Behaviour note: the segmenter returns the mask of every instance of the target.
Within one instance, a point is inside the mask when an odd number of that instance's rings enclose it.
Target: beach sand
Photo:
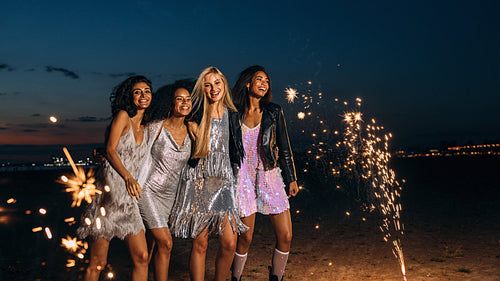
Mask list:
[[[397,177],[406,179],[401,200],[403,208],[401,222],[406,226],[401,242],[405,259],[407,280],[429,281],[436,280],[500,280],[500,190],[500,182],[495,175],[500,168],[500,159],[411,159],[395,160]],[[293,240],[284,280],[403,280],[400,266],[392,252],[392,244],[383,241],[383,234],[379,229],[380,217],[375,213],[362,212],[356,202],[332,188],[306,182],[305,189],[295,198],[290,199],[293,227]],[[29,194],[43,187],[30,185],[34,178],[21,174],[9,178],[5,174],[1,183],[6,186],[13,182],[27,181],[18,194],[4,193],[2,198],[17,197],[21,229],[14,223],[2,225],[1,263],[0,280],[82,280],[85,262],[79,260],[75,267],[65,268],[67,258],[76,258],[60,247],[60,238],[74,234],[75,225],[69,226],[63,223],[53,227],[55,239],[47,240],[43,233],[31,233],[31,227],[60,222],[69,215],[64,210],[78,211],[69,207],[71,202],[68,195],[60,192],[61,187],[54,188],[53,180],[58,176],[40,174],[52,192],[23,199],[21,194]],[[275,240],[271,223],[267,216],[257,215],[256,228],[242,280],[267,280]],[[116,275],[113,279],[109,279],[103,274],[100,280],[129,280],[131,263],[124,241],[114,239],[111,243],[106,272],[111,271]],[[171,259],[169,280],[189,280],[189,254],[192,241],[175,238]],[[215,257],[218,245],[217,237],[213,235],[210,239],[206,267],[206,280],[213,279]],[[20,204],[30,198],[28,206],[45,206],[53,218],[24,214],[25,207]],[[152,269],[148,280],[154,280]],[[50,202],[54,206],[46,205],[42,202]]]

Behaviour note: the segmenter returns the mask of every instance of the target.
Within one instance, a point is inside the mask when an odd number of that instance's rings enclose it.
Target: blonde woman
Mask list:
[[[216,259],[214,280],[225,280],[230,270],[236,247],[237,234],[246,229],[239,217],[235,204],[233,183],[234,179],[229,154],[230,131],[229,124],[229,114],[233,114],[236,110],[231,100],[227,79],[216,67],[207,67],[201,73],[196,83],[192,94],[194,118],[197,124],[192,127],[195,140],[194,150],[190,161],[181,174],[178,192],[170,220],[171,224],[171,231],[175,236],[185,238],[192,238],[193,242],[190,260],[190,268],[191,280],[205,280],[205,261],[209,235],[214,232],[219,235],[219,247]]]

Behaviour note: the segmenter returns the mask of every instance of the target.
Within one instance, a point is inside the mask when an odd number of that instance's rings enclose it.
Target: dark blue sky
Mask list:
[[[239,72],[249,65],[262,64],[269,70],[273,83],[275,101],[285,105],[283,89],[290,86],[306,91],[299,86],[311,80],[314,89],[323,93],[326,100],[363,98],[365,115],[375,118],[393,133],[395,145],[433,145],[442,140],[467,140],[500,139],[500,119],[496,108],[500,101],[500,4],[496,1],[318,1],[259,1],[240,3],[232,1],[78,1],[9,1],[2,4],[0,15],[0,100],[3,107],[0,113],[0,144],[69,144],[102,142],[104,129],[110,120],[109,93],[111,88],[132,73],[143,74],[149,77],[157,88],[181,78],[196,77],[201,69],[209,65],[220,67],[233,85]],[[61,121],[55,125],[47,121],[49,115],[56,115]],[[294,112],[286,113],[293,119]]]

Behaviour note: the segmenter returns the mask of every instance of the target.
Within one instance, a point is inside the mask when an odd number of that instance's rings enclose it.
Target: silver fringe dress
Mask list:
[[[124,179],[116,171],[106,159],[104,163],[99,170],[96,176],[97,181],[96,186],[102,193],[96,195],[94,199],[83,212],[81,224],[77,230],[77,234],[80,239],[88,237],[94,240],[103,238],[109,241],[115,236],[122,240],[129,234],[136,234],[141,230],[145,230],[136,199],[131,197],[127,191]],[[132,176],[136,177],[143,157],[147,148],[147,130],[145,127],[143,140],[141,144],[137,146],[133,133],[132,124],[129,129],[120,139],[116,151],[125,168],[129,171]],[[103,187],[107,184],[110,188],[110,192],[106,192]],[[89,225],[85,222],[85,218],[89,218],[91,223]]]
[[[177,237],[186,238],[195,238],[206,229],[211,233],[216,231],[219,235],[226,225],[224,221],[226,214],[233,232],[245,232],[248,228],[241,221],[235,204],[234,189],[234,178],[229,157],[229,125],[227,109],[225,109],[222,119],[211,118],[210,141],[210,151],[208,156],[200,159],[196,167],[186,165],[182,172],[177,195],[170,219],[171,227],[171,233]]]

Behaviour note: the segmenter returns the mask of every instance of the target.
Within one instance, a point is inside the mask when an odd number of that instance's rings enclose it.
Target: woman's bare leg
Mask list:
[[[161,228],[151,229],[151,232],[156,242],[157,248],[156,253],[154,257],[155,275],[154,281],[168,281],[168,274],[170,258],[173,243],[171,234],[168,227]]]
[[[250,216],[242,218],[241,219],[244,224],[249,227],[249,230],[245,232],[238,235],[237,245],[236,252],[233,262],[231,270],[232,270],[232,276],[238,280],[239,280],[242,274],[247,258],[248,251],[252,240],[255,222],[255,214],[250,215]]]
[[[110,241],[103,239],[105,238],[101,238],[97,240],[90,242],[90,262],[86,270],[85,274],[84,281],[98,281],[101,272],[105,267],[107,263],[107,258],[109,247]]]
[[[271,274],[277,276],[280,281],[285,269],[288,258],[292,236],[292,227],[290,213],[288,209],[284,212],[279,214],[269,216],[273,225],[276,237],[276,248],[273,253],[272,264],[272,269]]]
[[[255,213],[247,217],[241,219],[244,224],[249,227],[249,230],[243,233],[239,234],[237,243],[237,247],[236,252],[239,254],[244,254],[248,252],[250,246],[252,241],[255,223]]]
[[[190,259],[190,273],[192,281],[203,281],[205,276],[205,265],[206,253],[208,245],[208,229],[206,229],[197,236],[193,241]]]
[[[289,210],[287,210],[279,214],[275,214],[269,215],[271,221],[275,232],[277,242],[276,243],[276,248],[282,252],[287,252],[290,250],[290,246],[292,239],[292,227],[291,218]]]
[[[219,281],[225,280],[229,273],[234,256],[236,248],[237,240],[237,233],[233,231],[229,221],[228,217],[226,216],[223,223],[223,229],[221,234],[219,234],[219,248],[217,254],[215,265],[215,276],[214,280]]]
[[[126,236],[125,241],[129,249],[130,254],[134,265],[133,267],[131,280],[136,281],[147,281],[148,271],[148,252],[146,240],[144,231],[142,230],[136,235],[130,234]]]

